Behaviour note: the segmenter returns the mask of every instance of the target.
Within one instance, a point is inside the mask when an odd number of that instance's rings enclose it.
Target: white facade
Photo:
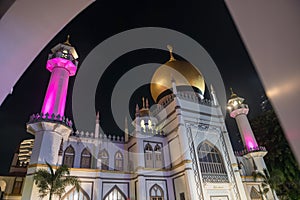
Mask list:
[[[254,169],[252,160],[244,157],[236,158],[231,145],[220,107],[209,100],[202,100],[195,95],[180,92],[176,95],[172,94],[165,97],[160,110],[152,113],[153,117],[136,115],[135,123],[143,126],[136,126],[135,131],[131,133],[126,143],[123,137],[107,136],[103,134],[96,135],[92,133],[78,132],[64,140],[62,159],[57,158],[58,154],[56,156],[58,164],[67,164],[71,169],[71,174],[80,177],[82,195],[86,195],[86,199],[100,199],[111,200],[110,195],[117,194],[125,199],[137,200],[142,199],[152,200],[161,198],[165,200],[200,199],[255,199],[255,194],[259,196],[259,182],[255,182],[251,176]],[[155,128],[144,126],[143,122],[157,119]],[[68,199],[77,192],[69,187],[63,199]],[[162,111],[167,113],[167,118],[161,119]],[[99,121],[96,119],[96,128],[99,129]],[[249,196],[252,191],[252,198]],[[100,130],[95,130],[96,134]],[[36,198],[31,195],[31,199]]]
[[[133,122],[135,128],[133,132],[128,133],[128,127],[125,125],[125,137],[109,136],[99,132],[99,115],[97,114],[94,133],[80,132],[72,133],[72,123],[60,115],[43,113],[32,116],[27,126],[27,131],[35,135],[35,142],[21,199],[39,199],[39,194],[33,179],[35,171],[40,168],[46,168],[45,161],[54,166],[64,164],[70,168],[71,174],[79,178],[81,185],[79,192],[70,186],[66,188],[66,193],[62,196],[63,200],[77,199],[100,200],[229,200],[263,199],[259,193],[261,189],[261,180],[255,182],[251,175],[257,169],[261,171],[265,168],[263,157],[266,153],[265,149],[258,148],[250,149],[240,152],[238,157],[234,154],[221,110],[215,92],[211,86],[212,100],[203,99],[204,87],[204,80],[200,72],[194,71],[200,74],[191,74],[189,70],[195,70],[190,63],[175,60],[171,53],[171,58],[166,64],[176,69],[181,69],[180,73],[188,75],[189,84],[200,89],[196,92],[185,89],[184,85],[176,85],[174,78],[161,76],[159,72],[154,79],[163,80],[170,79],[171,93],[154,87],[150,90],[155,92],[158,106],[156,110],[150,112],[148,102],[143,100],[142,108],[136,107],[136,116]],[[247,118],[243,118],[239,127],[246,123]],[[269,191],[267,199],[272,199],[272,195]],[[54,55],[60,55],[53,51]],[[61,91],[60,87],[55,91]]]

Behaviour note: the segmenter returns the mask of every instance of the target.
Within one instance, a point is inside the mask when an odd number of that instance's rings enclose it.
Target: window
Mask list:
[[[81,155],[81,162],[80,167],[83,168],[91,168],[91,154],[87,149],[86,147],[82,152]]]
[[[184,193],[180,193],[180,200],[185,200],[185,196]]]
[[[90,200],[90,198],[86,192],[80,187],[79,191],[77,191],[75,187],[73,188],[62,197],[62,200]]]
[[[156,183],[155,185],[151,187],[150,192],[150,200],[163,200],[164,198],[163,191],[160,186],[159,187]]]
[[[152,146],[148,143],[147,143],[144,150],[145,152],[145,167],[147,168],[151,168],[155,167],[153,165],[153,150]]]
[[[21,192],[23,181],[22,179],[17,178],[15,181],[12,193],[15,194],[21,194]]]
[[[123,156],[121,152],[119,150],[115,155],[115,170],[122,171],[123,171]]]
[[[156,145],[154,149],[155,164],[155,168],[162,168],[162,153],[161,148],[159,144],[156,144]]]
[[[105,149],[101,151],[100,152],[98,156],[99,161],[100,159],[100,165],[102,170],[109,170],[109,158],[108,153]]]
[[[198,154],[201,171],[204,182],[228,182],[228,179],[222,157],[220,153],[217,148],[207,142],[202,142],[198,147]]]
[[[126,200],[126,197],[124,193],[116,186],[115,186],[105,195],[104,200]]]
[[[69,167],[70,168],[72,168],[73,167],[75,152],[73,147],[72,146],[68,146],[70,147],[67,147],[64,153],[63,164]]]

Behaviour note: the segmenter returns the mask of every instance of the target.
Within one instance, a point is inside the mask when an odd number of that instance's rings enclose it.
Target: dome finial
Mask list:
[[[167,45],[167,49],[168,48],[170,53],[170,57],[169,61],[175,61],[176,60],[173,55],[173,47],[171,45]]]
[[[67,35],[67,40],[63,43],[70,46],[71,46],[70,41],[69,43],[70,35]]]
[[[231,98],[236,97],[237,97],[237,93],[236,95],[233,91],[233,89],[234,88],[230,87],[231,94]]]

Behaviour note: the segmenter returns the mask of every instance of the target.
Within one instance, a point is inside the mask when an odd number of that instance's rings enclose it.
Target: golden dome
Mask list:
[[[175,59],[172,54],[172,49],[170,49],[170,60],[158,68],[155,72],[152,78],[150,88],[153,99],[157,102],[159,95],[167,90],[172,88],[172,79],[174,79],[177,86],[192,86],[200,90],[203,96],[205,89],[205,84],[204,79],[200,71],[194,66],[190,63],[185,61],[179,61]]]

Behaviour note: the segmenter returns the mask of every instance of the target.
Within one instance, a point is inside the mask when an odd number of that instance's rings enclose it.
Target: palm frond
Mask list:
[[[77,177],[73,176],[70,176],[69,168],[68,167],[64,165],[59,167],[54,171],[52,167],[49,163],[46,162],[47,166],[48,166],[49,170],[41,169],[37,170],[37,171],[34,176],[34,181],[37,186],[39,189],[39,196],[42,198],[50,194],[50,196],[54,195],[58,195],[60,198],[64,192],[65,194],[65,188],[69,185],[74,185],[79,192],[80,185]]]

